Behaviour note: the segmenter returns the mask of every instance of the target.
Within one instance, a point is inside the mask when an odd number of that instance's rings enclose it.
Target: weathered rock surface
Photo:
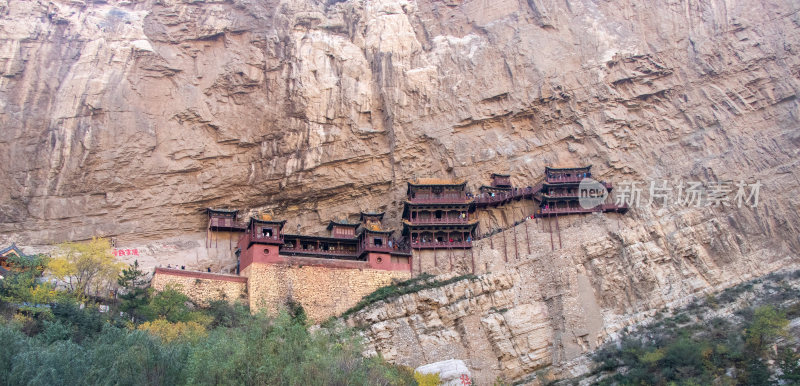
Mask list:
[[[454,386],[463,385],[470,380],[471,373],[462,360],[450,359],[449,360],[441,361],[421,366],[415,369],[415,372],[423,374],[437,374],[442,385],[445,386]]]
[[[553,232],[554,242],[551,247],[549,227],[542,222],[528,221],[504,232],[476,242],[476,272],[482,274],[475,280],[466,279],[443,287],[427,289],[375,304],[348,317],[349,324],[363,327],[371,351],[398,363],[415,366],[445,358],[463,359],[479,384],[491,384],[499,377],[509,381],[531,381],[538,384],[549,379],[577,376],[588,371],[586,355],[627,326],[645,320],[660,309],[683,305],[697,296],[784,268],[800,268],[796,253],[772,253],[755,238],[745,248],[728,238],[747,225],[731,217],[724,224],[713,211],[676,210],[674,215],[615,219],[600,215],[560,219],[561,232]],[[443,261],[442,271],[453,270]],[[468,263],[461,272],[472,270]],[[484,273],[487,265],[493,273]]]
[[[124,240],[158,238],[202,230],[205,222],[200,210],[207,206],[266,208],[295,225],[317,229],[330,217],[353,216],[361,209],[386,209],[395,221],[408,177],[449,175],[469,178],[473,188],[487,180],[489,171],[512,172],[519,186],[539,178],[545,164],[591,164],[606,179],[638,178],[761,179],[765,184],[763,215],[781,225],[763,229],[797,248],[797,205],[798,89],[800,16],[791,2],[709,2],[483,1],[184,1],[4,1],[0,2],[0,123],[0,233],[25,245],[104,235]]]
[[[441,176],[467,178],[473,191],[493,172],[511,172],[516,185],[533,185],[546,165],[594,164],[595,174],[606,180],[759,181],[763,184],[758,208],[662,206],[634,209],[624,218],[590,216],[561,223],[562,248],[551,252],[550,233],[530,225],[528,245],[520,244],[520,226],[514,251],[497,235],[475,247],[479,273],[493,271],[454,296],[432,291],[424,301],[410,296],[404,316],[375,318],[390,334],[380,350],[400,360],[436,346],[443,357],[468,358],[482,380],[500,372],[516,379],[550,364],[565,364],[643,313],[708,289],[724,287],[749,276],[796,264],[800,244],[799,185],[800,107],[800,13],[793,1],[683,1],[421,0],[327,1],[269,0],[129,0],[0,1],[0,242],[32,246],[99,236],[114,236],[119,246],[142,246],[150,265],[183,262],[199,267],[226,265],[205,243],[203,207],[262,208],[288,220],[287,230],[319,231],[328,219],[356,215],[359,210],[386,210],[388,222],[397,221],[407,178]],[[495,223],[517,221],[524,208],[485,216]],[[392,338],[425,343],[394,347]]]

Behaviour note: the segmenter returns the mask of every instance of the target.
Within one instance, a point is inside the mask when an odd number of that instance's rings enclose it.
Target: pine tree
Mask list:
[[[147,306],[149,302],[149,292],[147,286],[149,282],[144,272],[139,269],[138,259],[133,264],[122,270],[116,282],[121,286],[123,290],[119,297],[122,299],[120,307],[122,311],[126,312],[133,318],[134,322],[138,322],[145,318],[147,313]]]

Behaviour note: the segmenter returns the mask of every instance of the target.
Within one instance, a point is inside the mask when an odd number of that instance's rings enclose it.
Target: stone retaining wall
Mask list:
[[[180,270],[164,268],[156,268],[150,285],[157,291],[162,291],[169,285],[178,286],[181,292],[185,294],[194,302],[199,305],[206,306],[211,300],[247,301],[247,278],[239,276]]]
[[[380,287],[391,284],[393,280],[406,280],[410,278],[409,271],[389,271],[385,270],[340,268],[335,266],[288,264],[263,264],[255,263],[244,269],[241,275],[249,277],[249,303],[252,312],[264,308],[274,315],[289,299],[301,303],[310,319],[317,321],[322,321],[331,316],[340,315],[364,297]]]

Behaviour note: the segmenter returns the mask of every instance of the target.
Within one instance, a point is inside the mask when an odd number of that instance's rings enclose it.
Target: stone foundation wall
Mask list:
[[[156,268],[150,285],[157,291],[162,291],[169,285],[179,286],[181,292],[185,294],[196,304],[206,306],[212,300],[247,301],[247,278],[238,276],[208,273],[204,272],[178,270],[161,268]]]
[[[339,315],[353,306],[366,295],[383,286],[391,284],[393,280],[405,280],[410,278],[410,271],[392,271],[368,269],[351,269],[318,265],[280,264],[264,264],[254,263],[243,270],[242,275],[248,277],[249,302],[252,312],[266,307],[269,313],[275,313],[290,299],[301,303],[310,319],[320,322],[331,316]]]

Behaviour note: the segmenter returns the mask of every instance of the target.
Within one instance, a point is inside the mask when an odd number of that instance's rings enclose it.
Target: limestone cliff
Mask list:
[[[484,293],[500,293],[495,312],[478,303],[461,329],[484,328],[498,345],[474,347],[476,352],[495,350],[501,363],[486,375],[506,368],[514,377],[550,363],[570,361],[638,314],[711,288],[722,287],[752,275],[796,264],[800,240],[798,149],[800,145],[800,11],[792,1],[655,0],[535,0],[352,0],[348,1],[248,0],[0,0],[0,242],[33,247],[98,235],[115,237],[118,245],[138,247],[149,266],[181,259],[197,266],[229,267],[230,240],[204,245],[205,206],[266,210],[289,221],[286,228],[319,231],[328,219],[355,216],[359,210],[387,210],[387,222],[396,224],[407,178],[439,176],[466,178],[473,192],[493,172],[511,173],[515,185],[527,186],[538,180],[545,165],[593,164],[596,174],[605,180],[762,181],[759,207],[646,206],[624,215],[561,220],[561,248],[553,251],[549,231],[528,222],[529,244],[521,244],[522,227],[514,227],[518,245],[512,254],[509,231],[479,242],[477,274],[490,271]],[[520,220],[527,211],[521,207],[481,217],[501,227]],[[525,331],[512,336],[532,336],[523,346],[503,331]]]
[[[725,1],[416,1],[115,1],[5,1],[0,2],[0,123],[4,129],[0,144],[0,230],[5,238],[31,244],[106,235],[129,239],[149,239],[202,230],[205,221],[199,210],[207,206],[271,209],[275,214],[314,229],[331,217],[353,215],[360,209],[386,209],[396,221],[407,178],[448,175],[468,178],[472,188],[486,181],[489,171],[511,172],[520,186],[538,178],[545,164],[591,164],[607,179],[635,178],[761,179],[766,185],[759,217],[762,230],[781,244],[797,247],[797,205],[798,87],[798,11],[791,2]]]
[[[735,231],[715,218],[704,218],[688,212],[665,217],[625,219],[619,224],[600,215],[594,215],[562,225],[561,239],[549,244],[550,232],[541,230],[543,223],[530,220],[495,236],[477,242],[476,269],[480,276],[378,302],[347,317],[348,324],[362,328],[371,353],[379,352],[388,360],[411,366],[452,358],[464,359],[478,384],[491,384],[497,379],[545,384],[548,380],[574,377],[590,371],[587,355],[601,344],[618,335],[623,328],[647,319],[660,310],[683,305],[702,295],[782,268],[799,266],[796,255],[765,254],[766,246],[753,245],[743,248],[728,237]],[[484,267],[490,267],[493,273],[485,273]],[[449,276],[439,276],[434,280],[445,280]]]

